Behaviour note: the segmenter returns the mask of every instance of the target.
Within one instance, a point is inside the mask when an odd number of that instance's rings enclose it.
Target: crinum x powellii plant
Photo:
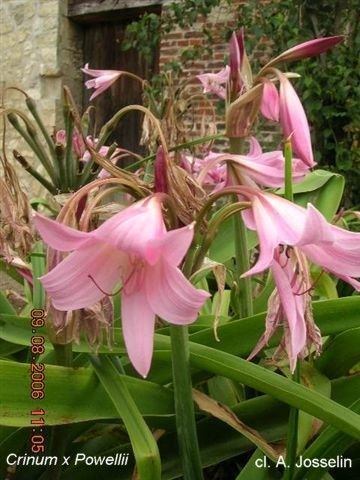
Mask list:
[[[64,132],[59,129],[54,137],[55,149],[75,152],[71,189],[75,191],[52,219],[42,213],[34,213],[33,224],[48,249],[48,267],[39,278],[47,294],[49,336],[61,363],[70,365],[69,354],[79,343],[84,348],[83,331],[92,345],[91,364],[125,426],[136,458],[137,473],[141,479],[184,478],[187,480],[203,479],[203,469],[217,462],[209,458],[208,428],[216,429],[220,420],[235,428],[234,450],[226,452],[219,459],[225,459],[242,452],[237,440],[242,436],[275,462],[279,453],[272,446],[266,432],[248,429],[234,414],[242,409],[238,391],[245,385],[291,406],[289,425],[271,439],[280,440],[280,454],[285,455],[284,441],[287,441],[286,454],[289,469],[285,470],[285,478],[294,476],[297,441],[304,428],[297,418],[298,408],[352,436],[360,436],[359,417],[348,408],[298,383],[300,360],[306,377],[310,363],[321,354],[322,338],[335,329],[324,322],[318,325],[318,312],[327,318],[331,307],[337,313],[336,301],[328,307],[324,288],[334,292],[334,277],[360,291],[360,235],[330,223],[340,201],[338,190],[325,209],[321,195],[326,197],[326,182],[317,184],[310,132],[303,106],[289,80],[294,76],[289,72],[283,72],[274,66],[283,63],[322,53],[342,40],[342,37],[315,39],[288,50],[272,60],[254,77],[246,53],[243,32],[233,35],[230,41],[230,64],[218,73],[198,74],[205,93],[213,93],[225,101],[228,151],[217,152],[209,149],[202,156],[191,151],[193,145],[209,142],[209,138],[181,145],[168,145],[177,136],[164,133],[152,107],[127,106],[106,123],[97,136],[88,134],[68,92],[66,97],[72,128]],[[133,166],[123,166],[121,145],[105,146],[109,135],[130,110],[141,111],[157,137],[157,149],[145,158],[137,157]],[[171,395],[175,401],[175,420],[163,433],[151,428],[161,428],[142,416],[151,413],[135,393],[156,388],[156,395]],[[265,153],[252,132],[259,114],[281,124],[285,146]],[[88,88],[94,88],[92,100],[121,78],[125,72],[84,68],[82,71],[93,78],[85,83]],[[175,467],[166,462],[166,444],[175,443],[175,429],[181,461]],[[309,191],[319,190],[319,206],[307,201],[308,183],[316,187]],[[201,410],[210,413],[215,419],[201,419],[195,413],[193,397]],[[240,404],[232,411],[225,405],[230,397]],[[303,440],[303,449],[314,433],[308,429]],[[105,326],[108,344],[97,338]],[[357,297],[352,297],[349,312],[358,307]],[[118,201],[106,204],[106,196],[115,194]],[[155,395],[155,390],[144,394],[147,400]],[[261,317],[253,314],[266,309]],[[54,168],[55,174],[61,174],[61,168]],[[295,474],[302,478],[301,468]]]

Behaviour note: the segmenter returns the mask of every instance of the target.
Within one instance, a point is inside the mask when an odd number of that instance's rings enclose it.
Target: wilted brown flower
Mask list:
[[[4,258],[6,262],[11,263],[14,258],[19,257],[25,259],[31,250],[34,241],[31,223],[31,208],[26,195],[21,188],[19,181],[14,169],[7,161],[0,157],[4,174],[4,179],[0,179],[0,257]]]

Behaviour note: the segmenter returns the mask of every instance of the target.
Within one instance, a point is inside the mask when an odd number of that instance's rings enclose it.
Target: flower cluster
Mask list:
[[[154,184],[149,183],[136,189],[134,196],[145,197],[120,211],[92,231],[78,230],[38,214],[34,218],[35,226],[46,243],[58,252],[71,252],[41,279],[55,309],[65,312],[92,307],[111,295],[117,287],[121,296],[122,330],[129,358],[137,371],[145,377],[150,369],[153,346],[153,335],[156,316],[175,325],[185,325],[193,322],[210,294],[192,285],[182,271],[183,260],[194,239],[194,221],[186,221],[205,204],[182,215],[175,210],[177,205],[189,205],[199,192],[208,200],[232,188],[237,198],[248,207],[241,214],[247,228],[258,233],[259,253],[255,263],[242,277],[254,276],[270,271],[276,287],[269,298],[265,332],[252,353],[252,357],[262,349],[279,326],[284,328],[284,337],[280,347],[287,352],[291,370],[295,369],[297,359],[304,356],[312,348],[319,353],[321,346],[321,334],[314,323],[311,305],[311,294],[314,284],[310,272],[310,261],[360,291],[360,234],[347,231],[330,224],[311,203],[304,208],[267,190],[282,187],[286,180],[285,159],[282,150],[263,152],[258,140],[251,135],[253,125],[259,113],[269,120],[280,123],[285,140],[290,141],[296,158],[292,159],[291,183],[301,181],[315,165],[308,122],[302,105],[289,79],[294,74],[281,72],[274,66],[281,62],[292,61],[322,53],[342,40],[339,36],[312,40],[292,48],[270,61],[257,75],[253,76],[245,48],[244,35],[243,30],[230,38],[230,64],[219,72],[197,75],[206,93],[213,93],[226,101],[226,121],[227,133],[231,140],[245,139],[249,142],[248,153],[208,151],[202,158],[184,153],[171,157],[162,138],[154,166]],[[126,72],[106,70],[90,70],[87,64],[82,71],[93,78],[85,83],[88,88],[95,88],[91,100],[107,89]],[[73,136],[73,148],[79,160],[86,162],[91,156],[76,130]],[[168,229],[175,223],[164,217],[165,212],[183,224],[178,228]],[[58,143],[64,143],[64,134],[60,130],[55,137]],[[108,147],[100,146],[99,155],[108,156]],[[87,137],[88,146],[96,147],[97,140]],[[116,161],[121,150],[115,150],[109,159]],[[122,183],[129,188],[127,176]],[[169,202],[166,209],[163,202],[166,197]],[[102,171],[100,178],[107,175]]]

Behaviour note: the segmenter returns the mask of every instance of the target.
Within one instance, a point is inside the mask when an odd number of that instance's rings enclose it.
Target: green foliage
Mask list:
[[[154,53],[158,47],[160,38],[160,34],[162,27],[161,17],[154,13],[144,13],[137,22],[133,22],[127,27],[125,40],[122,45],[122,49],[126,51],[132,48],[139,50],[148,64],[152,63]]]

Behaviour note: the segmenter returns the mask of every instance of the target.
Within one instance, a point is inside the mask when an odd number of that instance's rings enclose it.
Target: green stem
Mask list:
[[[20,124],[15,114],[10,112],[7,116],[8,119],[13,126],[23,138],[33,151],[42,164],[49,175],[55,186],[56,186],[57,182],[56,174],[53,167],[37,137],[35,129],[31,127],[29,123],[26,123],[27,127],[27,132]],[[25,123],[29,121],[22,118]],[[29,132],[29,129],[31,129],[32,137]]]
[[[297,451],[298,424],[299,411],[297,408],[291,407],[290,409],[288,425],[287,447],[286,452],[286,465],[283,477],[283,480],[292,480],[295,471],[295,467]],[[298,359],[295,371],[292,377],[294,382],[300,383],[300,363]]]
[[[252,292],[251,279],[247,277],[245,278],[241,278],[242,274],[250,269],[249,255],[247,241],[246,228],[240,214],[233,216],[233,220],[235,240],[235,248],[236,270],[238,285],[239,313],[241,318],[245,318],[253,315]]]
[[[64,108],[64,116],[66,137],[65,156],[65,168],[66,180],[65,184],[69,192],[75,186],[76,174],[76,161],[73,155],[73,137],[74,125],[69,108]]]
[[[288,425],[287,449],[286,460],[286,465],[283,478],[285,480],[291,480],[294,474],[295,468],[297,449],[298,425],[299,411],[297,408],[291,407],[290,409]],[[292,202],[293,200],[292,173],[292,151],[290,139],[286,139],[284,146],[285,168],[285,198]],[[295,371],[292,377],[294,382],[299,383],[300,381],[300,363],[298,359]]]
[[[292,174],[292,151],[291,142],[287,140],[284,145],[285,168],[285,198],[290,201],[293,201],[293,197]]]
[[[182,462],[184,480],[202,480],[203,476],[196,427],[194,407],[192,396],[192,387],[190,371],[190,357],[188,335],[188,330],[186,326],[180,326],[170,325],[170,332],[172,351],[172,361],[173,379],[177,432],[180,454]]]
[[[64,145],[56,145],[55,148],[55,152],[57,167],[59,172],[60,184],[61,193],[65,192],[67,191],[66,186],[66,176],[65,155],[65,150],[63,146]]]
[[[21,154],[15,150],[13,152],[14,157],[29,174],[31,175],[48,190],[51,194],[56,195],[57,191],[55,186],[52,184],[33,168]]]
[[[70,343],[68,344],[55,344],[53,345],[55,354],[56,361],[59,366],[71,367],[72,365],[72,344]]]
[[[41,119],[37,110],[35,102],[31,97],[27,97],[25,101],[28,108],[39,127],[47,144],[49,148],[49,150],[53,158],[55,159],[55,146],[53,141],[48,132]]]
[[[194,267],[196,260],[198,251],[198,247],[196,243],[194,241],[187,253],[186,257],[184,261],[183,269],[182,269],[185,275],[185,276],[190,277],[193,272],[196,271]]]
[[[239,314],[241,318],[247,317],[253,315],[252,289],[251,280],[249,277],[241,278],[242,274],[250,269],[249,254],[247,240],[246,228],[242,219],[241,215],[234,215],[233,221],[235,241],[236,274],[238,286]],[[241,153],[242,143],[242,138],[230,138],[230,153]],[[230,164],[231,173],[235,179],[237,184],[242,184],[241,179],[238,177],[236,169]],[[237,197],[235,197],[234,202],[238,201]]]

